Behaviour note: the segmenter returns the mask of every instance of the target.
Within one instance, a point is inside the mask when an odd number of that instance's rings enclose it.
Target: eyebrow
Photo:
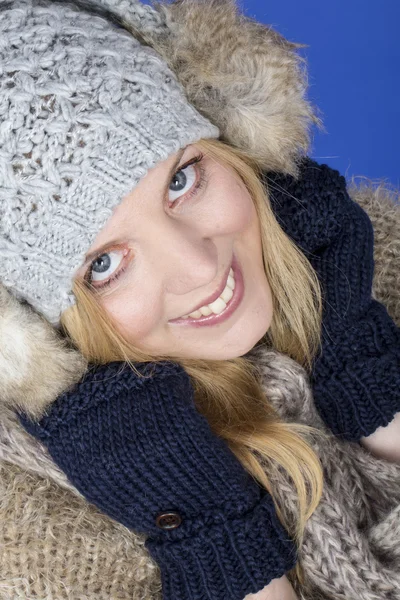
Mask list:
[[[176,169],[188,145],[179,151],[177,156],[174,162],[171,166],[168,172],[165,185],[163,189],[163,197],[167,190],[170,180]],[[102,252],[111,245],[114,244],[116,245],[124,241],[121,239],[117,239],[112,242],[108,242],[99,247],[97,250],[86,255],[82,267],[95,258]]]

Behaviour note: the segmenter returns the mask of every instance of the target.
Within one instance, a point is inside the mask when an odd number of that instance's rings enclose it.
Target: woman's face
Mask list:
[[[245,355],[269,329],[272,317],[272,295],[264,270],[258,217],[251,198],[243,183],[231,168],[225,168],[206,155],[197,163],[192,161],[202,153],[193,143],[152,168],[129,195],[123,199],[96,238],[87,255],[88,259],[76,275],[90,280],[102,304],[125,339],[147,354],[177,357],[222,360]],[[173,321],[194,311],[197,307],[211,303],[211,308],[203,309],[203,323],[189,316],[179,323]],[[214,303],[209,299],[220,294],[228,280],[228,288],[223,293],[223,299]],[[232,263],[234,276],[227,279]],[[220,314],[218,323],[212,309]]]

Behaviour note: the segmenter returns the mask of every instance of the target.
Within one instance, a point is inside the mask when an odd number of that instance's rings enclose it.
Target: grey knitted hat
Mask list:
[[[75,303],[72,287],[73,278],[93,241],[123,197],[133,189],[152,167],[187,145],[203,138],[217,138],[220,130],[188,103],[182,86],[161,56],[152,48],[142,44],[129,32],[105,16],[68,2],[17,0],[0,2],[0,280],[18,298],[26,300],[54,325],[58,325],[62,311]],[[119,11],[129,8],[132,17],[146,30],[163,26],[154,10],[136,2],[93,1],[93,6],[116,5]]]
[[[200,138],[217,138],[242,150],[264,169],[297,175],[301,157],[309,149],[311,124],[322,123],[306,96],[308,81],[305,61],[296,52],[303,46],[288,41],[270,27],[243,15],[234,0],[151,0],[152,7],[135,0],[0,0],[0,280],[15,296],[30,303],[54,325],[58,325],[62,311],[76,302],[71,290],[73,277],[94,239],[125,194],[131,191],[155,164]]]

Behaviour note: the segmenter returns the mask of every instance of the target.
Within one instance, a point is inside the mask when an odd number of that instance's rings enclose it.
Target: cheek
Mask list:
[[[118,290],[114,297],[106,299],[102,304],[112,319],[118,331],[127,340],[140,342],[153,332],[155,325],[160,321],[160,307],[154,299],[154,294],[144,292],[140,297],[132,293],[130,285],[124,289]],[[143,298],[148,298],[147,302],[143,302]]]
[[[208,209],[208,219],[213,229],[215,234],[236,234],[241,233],[254,226],[254,222],[257,216],[253,202],[245,187],[239,182],[234,181],[231,185],[227,186],[219,190],[217,194],[212,198],[212,203]]]

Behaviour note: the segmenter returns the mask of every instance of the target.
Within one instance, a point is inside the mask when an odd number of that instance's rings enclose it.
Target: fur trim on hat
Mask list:
[[[298,55],[297,50],[307,46],[290,42],[272,28],[242,14],[234,0],[176,0],[170,3],[153,1],[154,9],[163,16],[166,26],[159,26],[153,30],[145,29],[133,8],[123,11],[124,3],[118,0],[95,0],[119,16],[123,24],[140,42],[148,44],[162,56],[183,86],[189,102],[220,129],[220,139],[243,150],[264,169],[298,176],[298,163],[310,147],[310,129],[313,123],[322,128],[321,119],[315,115],[319,111],[305,98],[308,84],[305,59]],[[134,8],[138,2],[129,2]]]
[[[9,293],[5,287],[0,284],[0,401],[4,406],[22,411],[36,419],[40,418],[51,403],[66,389],[77,382],[84,374],[87,363],[79,352],[69,347],[67,341],[43,317],[38,314],[27,304],[22,303]]]

